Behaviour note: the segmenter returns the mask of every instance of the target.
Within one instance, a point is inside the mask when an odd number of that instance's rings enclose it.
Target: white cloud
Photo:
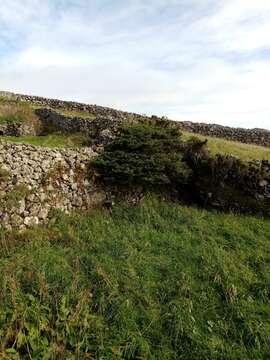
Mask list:
[[[32,67],[41,68],[53,66],[57,66],[65,68],[76,66],[81,66],[85,64],[86,60],[86,56],[82,54],[73,54],[68,51],[53,49],[51,50],[36,46],[25,49],[21,52],[16,62],[16,66],[19,68],[24,67]]]

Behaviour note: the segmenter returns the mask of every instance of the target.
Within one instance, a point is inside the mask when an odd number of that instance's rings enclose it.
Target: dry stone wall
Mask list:
[[[154,122],[167,121],[167,126],[176,126],[183,130],[204,135],[220,137],[225,139],[260,145],[270,148],[270,132],[262,129],[237,129],[215,125],[186,122],[175,122],[159,118],[155,116],[149,117],[115,110],[103,107],[29,96],[0,92],[1,96],[23,101],[27,101],[39,106],[35,111],[40,121],[41,129],[45,133],[58,131],[62,133],[84,133],[92,139],[95,146],[76,150],[68,150],[50,149],[23,144],[15,144],[0,140],[0,224],[8,228],[17,227],[21,229],[35,224],[46,223],[53,209],[60,209],[67,212],[77,209],[85,210],[102,204],[106,201],[107,195],[104,190],[98,187],[90,176],[89,166],[90,162],[97,154],[94,150],[107,143],[117,134],[120,125],[124,123],[138,123],[147,121]],[[11,135],[15,136],[28,135],[35,135],[36,130],[31,124],[23,123],[7,123],[0,125],[0,135]],[[254,196],[260,201],[270,200],[270,167],[269,162],[262,163],[266,176],[254,189]],[[69,116],[63,115],[59,109],[74,111],[89,111],[89,117]],[[91,115],[96,115],[94,119]]]
[[[34,104],[40,107],[50,108],[55,109],[59,109],[81,112],[79,111],[88,112],[92,115],[107,117],[111,117],[115,118],[124,119],[132,117],[133,118],[145,118],[145,116],[129,112],[121,111],[109,108],[96,105],[92,105],[74,102],[72,101],[64,101],[55,99],[51,99],[42,97],[17,94],[12,93],[8,92],[0,91],[0,96],[15,100],[24,101]]]
[[[13,99],[15,99],[32,103],[41,107],[55,109],[63,109],[73,111],[83,111],[95,116],[99,119],[108,119],[115,122],[115,123],[132,119],[134,121],[144,121],[148,119],[162,120],[160,118],[155,116],[149,117],[128,112],[121,111],[101,106],[84,104],[75,102],[65,101],[34,96],[23,95],[0,91],[0,96],[4,96]],[[238,141],[244,143],[260,145],[270,148],[270,131],[262,129],[252,129],[234,128],[213,124],[199,123],[195,123],[187,121],[173,123],[178,124],[181,129],[193,133],[201,134],[207,136],[213,136],[233,141]],[[73,126],[70,120],[66,120],[64,125],[58,124],[61,129],[67,132],[74,127],[76,128],[78,124],[74,124],[79,123],[79,128],[88,130],[91,125],[81,119],[75,118]],[[40,112],[41,116],[46,112]],[[54,120],[51,116],[50,120]]]
[[[67,212],[77,209],[87,209],[102,204],[106,197],[104,191],[97,187],[93,181],[89,176],[89,163],[96,154],[91,148],[86,148],[82,150],[56,150],[22,144],[17,144],[1,141],[0,144],[0,223],[6,227],[15,227],[24,228],[35,224],[47,222],[51,209],[60,209]]]
[[[36,129],[33,124],[27,123],[22,123],[6,122],[8,123],[0,124],[0,136],[29,136],[36,135],[37,132]]]
[[[75,133],[81,133],[85,134],[96,143],[102,145],[106,143],[115,136],[118,130],[120,125],[127,121],[120,118],[116,118],[109,116],[98,116],[94,119],[89,118],[73,117],[64,115],[55,111],[51,109],[45,108],[41,108],[34,111],[40,120],[42,128],[44,133],[49,133],[50,131],[70,134]],[[133,122],[137,122],[134,119]]]
[[[193,133],[202,134],[200,135],[210,136],[227,139],[227,140],[236,141],[249,144],[254,144],[270,148],[270,131],[263,129],[253,129],[235,128],[223,126],[215,124],[198,123],[188,122],[181,122],[182,128],[184,130]]]

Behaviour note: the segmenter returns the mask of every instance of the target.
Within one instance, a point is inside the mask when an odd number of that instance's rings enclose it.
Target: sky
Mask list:
[[[252,128],[270,128],[270,0],[22,0],[1,0],[0,11],[0,90],[85,102],[150,115],[155,114],[177,120],[186,120]]]

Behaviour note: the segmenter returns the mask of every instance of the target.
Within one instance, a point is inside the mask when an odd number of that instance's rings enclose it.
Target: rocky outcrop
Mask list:
[[[263,129],[253,129],[235,128],[213,124],[200,123],[186,122],[181,122],[182,129],[189,132],[202,135],[215,137],[222,138],[233,141],[237,141],[242,143],[253,144],[270,148],[270,131]]]
[[[93,182],[89,175],[89,163],[96,154],[91,148],[86,148],[82,150],[57,150],[21,144],[16,144],[0,141],[0,170],[5,173],[5,177],[0,178],[0,223],[6,227],[14,227],[23,228],[35,224],[46,222],[52,209],[60,209],[66,212],[77,209],[88,209],[103,203],[107,195]]]

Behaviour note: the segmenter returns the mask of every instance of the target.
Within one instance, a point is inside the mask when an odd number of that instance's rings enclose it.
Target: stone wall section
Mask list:
[[[107,117],[107,116],[120,119],[133,118],[144,118],[146,116],[128,112],[117,110],[102,106],[85,104],[72,101],[65,101],[35,96],[31,96],[11,93],[9,92],[0,91],[0,96],[15,100],[28,102],[34,104],[39,107],[51,108],[52,109],[74,111],[81,112],[89,112],[91,115]]]
[[[46,223],[52,209],[60,209],[66,212],[78,209],[85,210],[102,204],[106,198],[106,193],[96,185],[89,175],[89,163],[97,154],[90,148],[86,148],[82,150],[62,150],[50,149],[22,144],[15,144],[3,141],[0,141],[0,171],[5,172],[9,175],[4,179],[0,179],[0,223],[8,228],[14,227],[23,228],[40,223]]]
[[[182,129],[188,132],[199,134],[207,136],[216,137],[238,142],[250,144],[254,144],[270,148],[270,131],[263,129],[256,129],[258,128],[253,129],[235,128],[213,124],[200,123],[186,122],[181,122]]]
[[[110,122],[110,130],[113,126],[111,122],[115,122],[114,129],[120,123],[127,120],[131,120],[136,122],[143,121],[148,119],[161,120],[161,118],[155,116],[149,117],[128,112],[120,111],[105,107],[95,105],[91,105],[74,102],[57,100],[34,96],[23,95],[0,91],[0,96],[4,96],[13,99],[29,102],[44,109],[38,110],[41,117],[43,119],[47,117],[47,121],[51,120],[54,124],[58,126],[59,130],[66,132],[76,131],[80,129],[83,131],[92,131],[93,129],[92,125],[94,124],[91,119],[71,118],[63,116],[58,116],[58,121],[56,121],[57,117],[52,111],[51,116],[47,116],[50,112],[47,108],[59,110],[83,111],[96,116],[96,124],[106,120]],[[176,125],[177,123],[182,130],[207,136],[212,136],[229,140],[250,144],[254,144],[270,148],[270,131],[262,129],[249,129],[228,127],[215,124],[197,123],[186,121],[172,122]],[[105,127],[101,130],[106,130]]]
[[[22,123],[6,122],[8,123],[0,124],[0,136],[33,136],[37,134],[37,131],[34,125],[29,123]]]
[[[94,119],[89,118],[73,117],[67,116],[57,112],[51,109],[45,108],[41,108],[34,111],[40,120],[41,124],[44,134],[52,132],[59,132],[65,134],[82,133],[87,135],[93,142],[97,144],[102,145],[106,143],[115,136],[120,126],[128,121],[121,118],[115,118],[111,116],[98,116]],[[138,122],[137,120],[132,120],[133,123]]]

